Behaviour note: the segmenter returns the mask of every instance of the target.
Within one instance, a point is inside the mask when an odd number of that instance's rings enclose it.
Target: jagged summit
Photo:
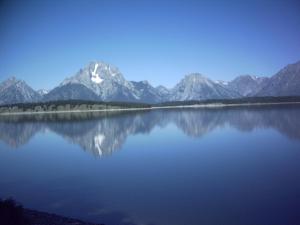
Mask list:
[[[99,93],[99,89],[95,88],[95,87],[103,85],[103,83],[114,81],[115,82],[122,82],[125,80],[123,76],[120,72],[118,68],[111,65],[103,62],[101,61],[96,61],[89,63],[85,68],[81,69],[73,76],[64,80],[60,85],[64,85],[68,83],[80,83],[84,85],[89,88],[94,89],[94,90],[98,95]]]
[[[12,85],[15,85],[19,83],[20,85],[26,82],[22,80],[19,80],[14,76],[11,77],[3,81],[0,85],[0,91],[2,87],[3,88],[6,88]]]

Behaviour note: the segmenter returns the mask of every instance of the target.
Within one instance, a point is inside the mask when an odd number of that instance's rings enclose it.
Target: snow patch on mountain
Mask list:
[[[103,78],[102,80],[97,72],[97,70],[99,65],[100,64],[96,63],[94,69],[95,70],[91,72],[91,80],[96,83],[98,84],[102,82],[103,82]]]

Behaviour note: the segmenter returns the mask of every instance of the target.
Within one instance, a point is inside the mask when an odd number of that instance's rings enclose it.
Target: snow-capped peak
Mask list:
[[[250,77],[254,80],[257,80],[259,78],[257,76],[253,75]]]
[[[43,96],[44,95],[48,94],[50,92],[48,90],[44,89],[39,89],[37,92],[41,95]]]
[[[103,82],[103,78],[102,80],[97,72],[97,70],[99,65],[100,64],[96,63],[94,69],[91,73],[92,74],[91,79],[92,81],[98,84],[102,82]]]

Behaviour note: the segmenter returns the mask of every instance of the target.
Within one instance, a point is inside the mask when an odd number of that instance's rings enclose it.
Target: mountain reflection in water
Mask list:
[[[71,142],[78,145],[84,150],[91,153],[96,156],[110,155],[115,151],[120,149],[130,135],[150,133],[155,127],[164,127],[172,122],[187,135],[191,137],[200,138],[218,128],[229,126],[245,132],[250,132],[254,129],[273,129],[290,138],[295,139],[300,139],[300,122],[299,118],[300,112],[300,106],[294,105],[268,106],[215,108],[207,109],[198,109],[194,108],[186,109],[172,109],[140,111],[73,113],[44,114],[0,116],[0,140],[14,148],[18,148],[30,141],[33,136],[40,132],[51,131],[61,136]]]

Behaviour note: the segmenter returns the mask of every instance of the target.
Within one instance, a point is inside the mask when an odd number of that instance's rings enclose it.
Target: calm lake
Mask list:
[[[110,225],[274,225],[291,225],[300,224],[300,106],[293,105],[236,107],[208,109],[174,109],[105,113],[50,114],[25,116],[0,116],[0,198],[12,197],[22,203],[25,207]]]

